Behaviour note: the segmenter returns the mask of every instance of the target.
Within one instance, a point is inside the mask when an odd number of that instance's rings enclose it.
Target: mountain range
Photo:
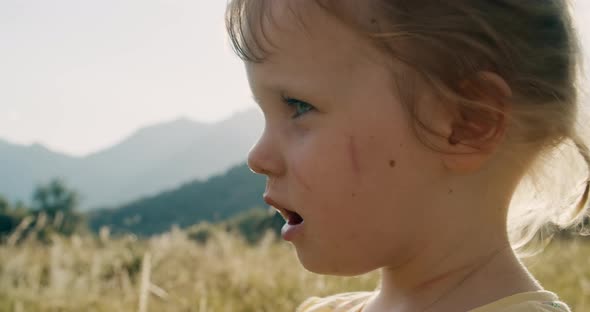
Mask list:
[[[205,221],[213,223],[221,222],[252,209],[263,209],[268,206],[264,203],[262,196],[265,189],[266,181],[264,176],[252,173],[244,163],[231,168],[222,174],[215,175],[206,180],[195,180],[173,189],[152,196],[139,199],[114,209],[97,209],[88,213],[90,228],[96,232],[103,226],[109,227],[113,234],[130,233],[143,236],[148,236],[168,231],[174,225],[184,228]]]
[[[179,186],[198,179],[202,180],[225,171],[232,167],[245,161],[248,150],[254,143],[262,130],[263,118],[257,109],[239,112],[224,121],[212,124],[200,123],[184,118],[139,129],[133,134],[111,147],[85,157],[74,157],[54,152],[39,144],[24,146],[0,141],[0,177],[0,193],[9,200],[27,202],[35,186],[57,177],[62,178],[67,184],[81,195],[80,210],[120,206],[132,201]]]

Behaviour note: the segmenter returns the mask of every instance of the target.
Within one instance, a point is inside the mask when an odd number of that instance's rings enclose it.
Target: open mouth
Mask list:
[[[304,220],[302,216],[296,212],[285,208],[266,194],[263,196],[265,202],[276,209],[286,221],[288,225],[297,225],[301,224],[305,221]]]
[[[285,209],[282,209],[282,214],[285,219],[289,225],[298,225],[302,223],[304,221],[302,217],[297,213],[296,212]]]

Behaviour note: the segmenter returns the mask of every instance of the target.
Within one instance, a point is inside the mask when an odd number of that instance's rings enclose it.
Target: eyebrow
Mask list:
[[[284,94],[286,89],[287,89],[284,84],[277,83],[274,79],[269,81],[269,83],[266,83],[258,84],[256,88],[255,89],[265,96],[262,97],[266,97],[267,92],[268,93],[273,93]],[[251,97],[257,104],[261,105],[263,101],[261,97],[257,96],[254,91],[253,89],[251,93]]]

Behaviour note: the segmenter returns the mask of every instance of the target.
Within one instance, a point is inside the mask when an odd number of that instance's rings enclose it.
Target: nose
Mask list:
[[[258,141],[252,146],[248,154],[247,160],[247,164],[251,171],[255,173],[270,176],[275,176],[280,175],[283,167],[279,149],[279,147],[274,143],[275,139],[273,135],[266,129],[265,129]]]

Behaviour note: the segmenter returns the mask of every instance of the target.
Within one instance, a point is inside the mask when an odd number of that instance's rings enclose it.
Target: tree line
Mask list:
[[[36,187],[32,193],[30,206],[21,202],[11,203],[4,197],[0,196],[0,243],[16,244],[26,239],[32,238],[42,241],[49,242],[52,234],[69,236],[75,233],[84,234],[97,233],[106,226],[111,234],[132,234],[140,236],[151,236],[165,231],[149,233],[156,224],[162,229],[176,225],[187,230],[190,237],[199,242],[205,242],[213,230],[219,229],[238,233],[250,243],[255,243],[269,231],[279,235],[284,221],[281,216],[260,205],[254,204],[258,199],[264,187],[264,181],[251,180],[251,172],[239,167],[228,172],[223,178],[219,177],[211,179],[205,183],[195,183],[179,189],[179,191],[166,193],[165,196],[145,199],[134,204],[132,214],[138,214],[145,218],[153,213],[162,224],[144,222],[125,228],[105,222],[100,227],[96,226],[97,220],[108,219],[123,223],[130,214],[128,209],[97,210],[90,213],[79,212],[80,195],[62,180],[57,178]],[[221,217],[216,219],[209,216],[216,212],[221,213]],[[184,205],[189,208],[176,210],[167,207],[182,208]]]
[[[37,186],[32,193],[30,207],[21,201],[14,203],[9,202],[5,197],[0,195],[0,242],[6,242],[15,243],[24,238],[33,235],[38,239],[43,240],[48,239],[51,233],[66,235],[70,235],[77,232],[87,231],[86,221],[83,215],[78,211],[78,207],[80,198],[76,191],[68,187],[62,179],[56,178],[48,182]]]

